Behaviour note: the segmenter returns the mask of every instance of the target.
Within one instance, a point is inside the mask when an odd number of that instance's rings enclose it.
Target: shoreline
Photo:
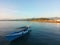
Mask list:
[[[60,23],[60,21],[52,20],[30,20],[33,22],[40,22],[51,23]]]
[[[36,22],[40,22],[45,23],[43,22],[48,23],[60,23],[60,21],[54,20],[30,20],[29,21]],[[29,20],[1,20],[0,21],[27,21]]]

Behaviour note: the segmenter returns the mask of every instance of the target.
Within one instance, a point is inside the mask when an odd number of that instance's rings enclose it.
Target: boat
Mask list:
[[[31,27],[29,26],[23,26],[25,27],[20,27],[16,29],[19,30],[19,31],[11,33],[5,36],[5,37],[8,41],[12,41],[25,35],[26,34],[27,34],[32,30],[28,29]]]

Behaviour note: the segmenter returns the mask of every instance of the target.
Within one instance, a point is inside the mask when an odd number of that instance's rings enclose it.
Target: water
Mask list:
[[[35,22],[21,21],[0,21],[0,36],[1,34],[0,39],[0,45],[60,45],[60,24],[52,23],[43,23]],[[29,29],[33,30],[31,32],[23,37],[19,38],[18,39],[11,42],[9,42],[5,39],[3,38],[5,37],[1,37],[11,32],[16,31],[16,28],[23,26],[25,26],[26,25],[30,25],[32,27]]]

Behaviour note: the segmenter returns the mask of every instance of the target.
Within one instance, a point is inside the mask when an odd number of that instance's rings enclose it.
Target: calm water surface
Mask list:
[[[60,45],[60,24],[52,23],[43,23],[35,22],[21,21],[0,21],[0,45]],[[25,25],[30,25],[32,27],[30,28],[32,31],[30,33],[25,36],[18,39],[14,41],[10,42],[7,41],[3,36],[11,32],[16,31],[16,28],[23,26],[27,26]]]

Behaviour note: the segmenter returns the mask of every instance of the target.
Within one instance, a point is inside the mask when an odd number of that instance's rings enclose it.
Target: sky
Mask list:
[[[0,0],[0,19],[15,19],[28,18],[33,18],[46,17],[60,17],[60,0]]]

